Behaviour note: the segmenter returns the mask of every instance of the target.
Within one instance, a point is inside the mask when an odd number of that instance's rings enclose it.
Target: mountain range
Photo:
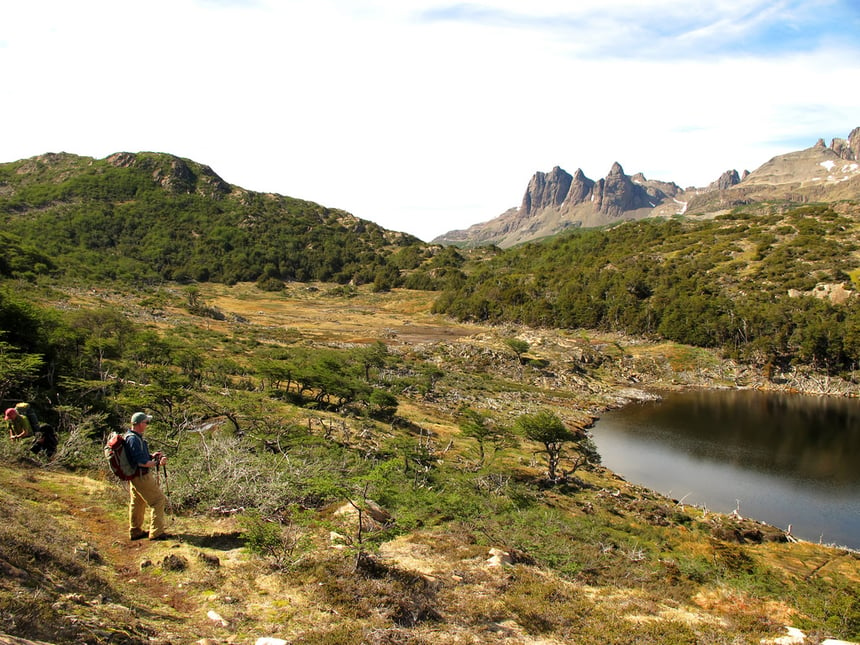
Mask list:
[[[649,180],[641,173],[627,175],[619,163],[615,162],[605,178],[593,181],[578,168],[572,175],[556,165],[550,172],[536,172],[529,182],[520,206],[511,208],[492,220],[474,225],[467,229],[450,231],[434,239],[433,243],[467,246],[494,245],[504,248],[553,235],[572,227],[600,227],[628,220],[656,217],[689,216],[712,217],[744,204],[771,201],[798,203],[835,201],[860,197],[860,126],[845,139],[836,137],[828,147],[822,138],[810,148],[774,157],[752,172],[728,170],[708,186],[682,188],[672,181]]]

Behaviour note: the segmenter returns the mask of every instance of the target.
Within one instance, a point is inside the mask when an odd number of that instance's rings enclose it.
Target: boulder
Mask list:
[[[508,552],[497,548],[491,548],[489,551],[489,557],[486,562],[488,566],[494,567],[498,567],[506,565],[513,565],[513,559]]]

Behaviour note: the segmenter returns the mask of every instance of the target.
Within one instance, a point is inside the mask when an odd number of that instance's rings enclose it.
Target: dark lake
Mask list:
[[[633,404],[604,414],[592,431],[604,465],[628,480],[690,504],[701,505],[718,512],[730,512],[738,508],[741,514],[790,531],[797,538],[860,549],[860,400],[744,391],[706,391],[662,394],[663,400]]]

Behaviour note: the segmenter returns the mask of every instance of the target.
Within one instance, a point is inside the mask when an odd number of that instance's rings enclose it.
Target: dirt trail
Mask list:
[[[89,561],[110,584],[97,598],[75,598],[74,602],[83,602],[95,608],[93,614],[104,624],[118,609],[127,608],[136,618],[134,632],[145,634],[149,643],[190,642],[212,635],[215,625],[188,586],[176,583],[175,577],[165,573],[165,558],[175,555],[194,565],[193,558],[206,550],[207,538],[183,534],[183,519],[170,518],[170,531],[177,539],[154,542],[146,540],[131,541],[128,537],[125,502],[127,498],[126,485],[44,469],[33,468],[25,471],[6,469],[0,478],[6,491],[34,503],[39,510],[56,518],[58,524],[77,539],[70,547],[80,559]],[[169,633],[163,630],[165,625],[171,625]]]

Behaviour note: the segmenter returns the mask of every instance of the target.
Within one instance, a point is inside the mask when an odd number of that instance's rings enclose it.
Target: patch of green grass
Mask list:
[[[509,584],[501,590],[504,608],[528,633],[537,635],[553,633],[572,634],[580,632],[594,610],[594,603],[579,590],[573,587],[545,577],[527,567],[517,567],[511,576]]]
[[[801,621],[802,627],[819,631],[830,637],[860,641],[860,586],[840,578],[833,581],[814,579],[799,587],[797,594],[797,603],[806,616]]]

